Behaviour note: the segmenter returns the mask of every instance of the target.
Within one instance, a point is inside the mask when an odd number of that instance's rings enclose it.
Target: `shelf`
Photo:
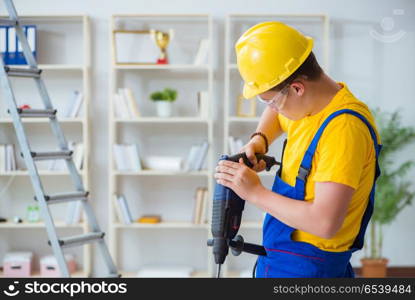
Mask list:
[[[114,171],[114,175],[117,176],[209,176],[210,172],[206,170],[202,171],[194,171],[190,172],[178,171],[174,171],[152,170],[144,170],[142,171]]]
[[[209,65],[203,65],[181,64],[170,64],[172,65],[166,64],[150,64],[146,65],[132,64],[117,64],[112,66],[114,67],[112,68],[119,70],[188,70],[201,71],[205,71],[209,70]]]
[[[68,123],[83,123],[85,119],[81,118],[62,118],[61,120],[58,116],[58,122],[61,123],[65,124]],[[50,123],[50,120],[47,118],[34,118],[30,119],[21,119],[23,123]],[[0,123],[10,124],[14,123],[13,122],[11,118],[0,118]]]
[[[51,70],[70,71],[75,71],[73,70],[79,71],[83,71],[86,67],[85,65],[79,64],[39,64],[38,67],[39,69],[44,70]],[[15,68],[27,68],[27,65],[8,65],[8,67]]]
[[[116,124],[117,123],[208,123],[209,121],[210,120],[200,118],[198,117],[171,117],[167,118],[155,117],[140,117],[142,118],[130,119],[115,119]]]
[[[4,223],[0,223],[0,229],[27,229],[34,228],[32,229],[41,228],[41,229],[45,228],[45,224],[42,222],[31,223],[25,222],[17,224],[12,222],[6,222]],[[67,225],[66,223],[62,221],[57,221],[59,222],[55,222],[55,227],[58,228],[77,228],[81,229],[83,228],[85,224],[84,223],[80,223],[71,225]]]
[[[47,171],[41,170],[38,172],[40,176],[70,176],[70,173],[66,171]],[[17,171],[1,172],[0,173],[0,177],[3,176],[29,176],[29,175],[28,171],[22,171],[21,170]],[[83,171],[78,171],[82,177],[83,176],[85,175]]]
[[[193,272],[190,277],[193,278],[210,278],[210,277],[207,271],[198,270]],[[121,271],[121,277],[124,278],[136,278],[137,276],[137,272],[125,271]]]
[[[77,20],[81,21],[87,16],[85,15],[76,15],[78,14],[70,15],[62,14],[50,15],[46,14],[32,15],[27,15],[19,14],[19,19],[24,20],[22,21],[27,21],[27,19],[40,21],[49,20],[57,21],[57,20],[61,21],[72,20]],[[8,17],[8,15],[1,15],[1,17]]]
[[[76,273],[71,274],[71,277],[76,278],[84,278],[88,277],[87,273],[85,271],[81,270],[79,271],[74,272]],[[40,275],[40,271],[34,271],[30,277],[31,278],[51,278],[49,277],[41,277]],[[5,277],[4,276],[3,271],[0,271],[0,278],[7,278]]]
[[[153,224],[139,223],[135,223],[128,225],[121,224],[117,223],[113,225],[115,227],[113,228],[122,229],[157,229],[161,228],[176,229],[182,228],[191,229],[207,229],[211,227],[207,224],[195,224],[188,222],[162,222],[160,223]]]
[[[243,122],[258,123],[260,119],[260,117],[229,117],[229,122]]]

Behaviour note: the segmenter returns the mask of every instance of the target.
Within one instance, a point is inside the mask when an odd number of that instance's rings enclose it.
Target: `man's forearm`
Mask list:
[[[266,107],[261,116],[260,120],[256,129],[257,132],[261,132],[265,134],[268,140],[269,144],[270,146],[274,140],[279,136],[280,136],[282,132],[278,119],[278,113],[273,110],[269,107]],[[260,137],[255,137],[258,138],[262,138]]]
[[[313,207],[313,203],[292,199],[273,192],[264,187],[259,191],[253,194],[252,199],[248,200],[262,210],[265,211],[282,222],[291,227],[325,238],[329,238],[328,231],[330,224],[326,224],[326,219]]]

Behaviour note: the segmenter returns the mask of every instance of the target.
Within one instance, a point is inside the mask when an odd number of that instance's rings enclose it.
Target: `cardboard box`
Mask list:
[[[5,255],[3,261],[4,273],[4,277],[30,277],[32,273],[32,269],[33,253],[31,252],[10,252]]]
[[[40,263],[40,276],[43,277],[61,277],[61,275],[57,261],[54,255],[49,255],[41,258]],[[71,274],[75,272],[76,272],[76,262],[74,256],[74,255],[69,254],[65,254],[65,259],[67,263],[68,269]]]

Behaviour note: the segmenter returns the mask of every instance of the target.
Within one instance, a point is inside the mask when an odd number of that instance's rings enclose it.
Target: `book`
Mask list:
[[[124,224],[131,224],[133,221],[129,207],[125,197],[122,195],[121,195],[117,197],[117,201],[120,207],[121,213],[123,220]]]
[[[195,224],[200,224],[201,220],[203,203],[204,193],[204,188],[198,187],[196,190],[194,198],[194,205],[192,221]]]
[[[199,148],[195,161],[195,170],[200,170],[203,168],[204,164],[207,154],[209,146],[209,143],[206,141],[204,141]]]
[[[124,223],[122,214],[120,206],[118,203],[117,196],[116,194],[113,194],[112,201],[113,201],[113,205],[115,209],[115,222]]]
[[[200,42],[198,50],[196,55],[194,59],[194,65],[202,65],[207,64],[207,61],[209,49],[209,40],[207,39],[202,39]]]
[[[82,143],[79,143],[75,144],[74,142],[73,147],[73,160],[75,165],[78,170],[82,170],[83,169],[84,153],[84,148]]]
[[[151,155],[153,156],[147,156],[146,160],[145,161],[145,165],[147,169],[159,170],[170,171],[179,171],[182,169],[183,161],[182,157],[170,156],[157,156]]]
[[[6,170],[6,145],[0,145],[0,172],[5,172]]]
[[[8,27],[8,34],[7,32],[8,40],[7,58],[8,57],[6,64],[9,65],[13,65],[17,64],[16,57],[16,53],[17,39],[16,32],[14,27]]]
[[[83,101],[83,96],[82,92],[75,90],[72,95],[71,100],[70,100],[66,109],[65,117],[70,118],[75,118],[79,115],[80,111]]]
[[[143,169],[141,161],[139,154],[138,147],[136,144],[113,144],[113,154],[115,163],[117,170],[122,171],[138,171]]]
[[[195,162],[199,147],[198,145],[192,145],[190,149],[186,161],[185,159],[184,167],[184,171],[187,172],[192,171],[195,169],[194,162]]]
[[[197,93],[197,107],[199,116],[204,119],[208,118],[209,110],[209,95],[208,91],[201,91]]]
[[[114,108],[115,112],[118,112],[117,118],[131,119],[132,115],[130,112],[127,102],[127,100],[125,96],[122,88],[119,88],[117,93],[114,96],[114,103],[115,107]]]
[[[202,198],[202,202],[200,216],[199,220],[199,224],[205,224],[207,220],[207,209],[208,205],[207,205],[209,200],[208,199],[208,192],[207,188],[205,188],[203,189]]]
[[[15,169],[13,167],[12,164],[13,157],[12,159],[13,154],[12,145],[7,144],[6,146],[5,144],[5,170],[7,171],[11,171]]]
[[[123,149],[123,145],[119,144],[114,144],[113,147],[113,155],[115,163],[117,170],[122,171],[127,170],[126,164],[125,163]]]
[[[137,144],[129,144],[131,145],[126,145],[129,159],[129,161],[131,165],[131,169],[135,171],[137,171],[142,170],[142,166],[140,158]]]
[[[140,117],[140,113],[138,109],[137,103],[132,91],[130,88],[125,88],[121,89],[121,96],[125,98],[123,100],[126,102],[129,113],[129,116],[135,118]]]
[[[0,26],[0,52],[4,62],[7,66],[7,60],[6,56],[7,54],[7,39],[6,41],[7,35],[7,26]]]

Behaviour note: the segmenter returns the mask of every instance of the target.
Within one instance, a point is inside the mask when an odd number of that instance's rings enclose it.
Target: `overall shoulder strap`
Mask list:
[[[344,109],[335,112],[328,116],[320,127],[315,135],[306,151],[300,166],[297,178],[304,181],[306,180],[308,176],[311,169],[312,161],[315,152],[319,141],[325,129],[331,120],[340,115],[345,113],[353,115],[357,117],[365,123],[369,130],[375,147],[376,157],[376,161],[381,150],[381,146],[378,142],[377,137],[375,131],[372,126],[364,116],[357,112],[353,110],[349,109]],[[379,176],[380,172],[378,166],[376,169],[377,177]]]

